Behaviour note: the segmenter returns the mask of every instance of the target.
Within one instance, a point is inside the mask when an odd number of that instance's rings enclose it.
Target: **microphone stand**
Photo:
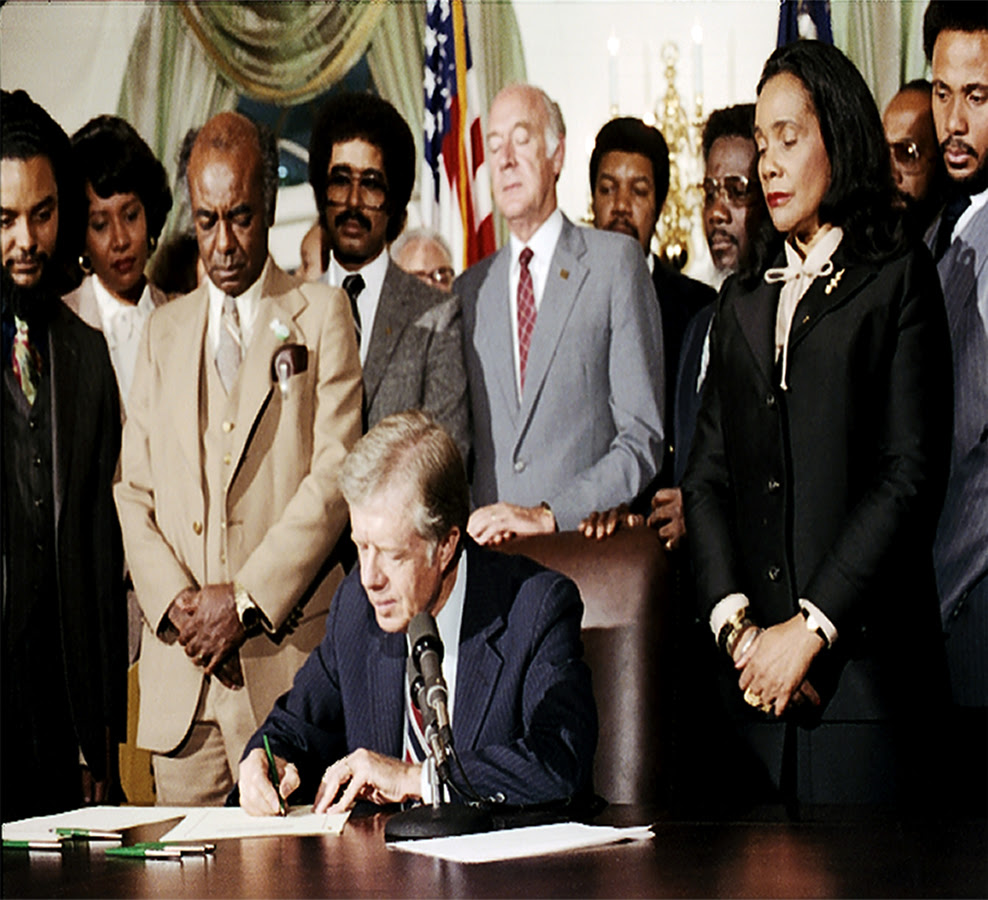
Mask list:
[[[427,703],[424,679],[418,674],[409,658],[408,674],[412,700],[422,712],[427,755],[425,762],[432,793],[431,805],[421,805],[395,814],[385,826],[385,841],[410,840],[487,832],[495,829],[495,824],[489,804],[479,805],[455,804],[445,801],[445,789],[447,784],[452,792],[463,793],[452,781],[450,759],[457,762],[450,732],[444,737],[438,726],[435,710]]]

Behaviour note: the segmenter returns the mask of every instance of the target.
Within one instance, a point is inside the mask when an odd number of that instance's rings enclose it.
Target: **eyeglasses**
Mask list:
[[[891,156],[894,163],[905,171],[916,171],[922,163],[922,155],[917,144],[912,139],[888,143]]]
[[[378,211],[384,208],[387,198],[387,184],[381,176],[373,172],[354,174],[347,166],[329,171],[326,188],[326,199],[329,204],[342,207],[348,203],[353,187],[356,186],[359,207],[371,211]]]
[[[745,175],[730,175],[720,179],[708,177],[701,184],[705,205],[712,205],[718,197],[722,197],[729,204],[737,206],[745,205],[751,201],[754,191],[754,185]]]
[[[413,270],[408,273],[421,279],[421,280],[445,287],[451,286],[455,278],[455,271],[450,267],[446,266],[442,266],[432,270]]]

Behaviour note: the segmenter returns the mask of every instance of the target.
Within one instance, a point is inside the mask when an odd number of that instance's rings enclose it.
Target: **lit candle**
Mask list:
[[[612,114],[616,114],[619,108],[618,91],[618,55],[620,48],[620,42],[613,29],[607,43],[607,47],[609,55],[609,96],[610,110]]]
[[[703,93],[702,56],[702,29],[698,18],[695,22],[691,32],[693,47],[694,89],[694,105],[697,104],[698,99],[702,99]]]
[[[646,117],[650,114],[652,99],[651,58],[652,49],[650,40],[643,41],[643,56],[644,88],[643,105],[646,111]]]

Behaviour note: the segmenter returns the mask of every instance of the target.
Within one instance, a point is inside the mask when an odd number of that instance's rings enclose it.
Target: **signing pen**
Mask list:
[[[94,829],[65,827],[56,828],[56,834],[61,837],[70,839],[91,840],[101,840],[118,841],[122,840],[122,834],[118,832]]]
[[[15,849],[46,850],[61,851],[63,848],[61,841],[29,840],[9,840],[3,839],[3,849]]]
[[[181,860],[182,852],[175,849],[156,849],[131,846],[126,847],[110,848],[105,851],[107,856],[112,856],[132,858],[155,859],[166,859]]]
[[[266,733],[263,737],[263,742],[269,768],[269,778],[278,795],[279,803],[280,815],[284,816],[287,815],[287,805],[285,799],[281,796],[279,786],[280,781],[278,774],[277,766]]]
[[[165,849],[176,850],[185,855],[201,855],[214,853],[216,848],[215,843],[191,844],[174,844],[162,842],[142,842],[131,846],[142,849]]]

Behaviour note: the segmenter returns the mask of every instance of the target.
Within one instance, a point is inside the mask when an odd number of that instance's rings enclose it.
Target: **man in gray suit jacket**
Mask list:
[[[415,408],[427,410],[450,432],[466,459],[469,447],[466,378],[463,365],[462,322],[459,298],[432,288],[399,268],[386,254],[386,244],[401,233],[415,176],[414,140],[407,124],[390,102],[368,94],[341,94],[327,101],[317,118],[310,145],[309,178],[330,249],[329,265],[322,279],[331,285],[343,287],[350,296],[363,369],[365,431],[389,414]]]
[[[512,536],[575,528],[586,513],[635,498],[653,478],[662,453],[664,378],[661,316],[645,260],[638,243],[624,235],[575,227],[558,209],[555,186],[565,157],[565,129],[559,108],[542,90],[528,85],[512,85],[499,92],[490,109],[487,138],[495,202],[511,229],[510,245],[466,271],[453,287],[464,303],[464,341],[472,409],[475,464],[469,534],[482,543],[496,543]]]
[[[954,421],[950,476],[934,545],[934,558],[954,706],[954,731],[948,737],[956,796],[985,810],[987,793],[985,760],[988,753],[988,265],[988,107],[982,99],[988,87],[988,11],[984,3],[931,3],[924,17],[924,49],[932,64],[932,107],[938,142],[949,178],[947,204],[929,231],[928,242],[936,258],[950,327],[954,375]]]

